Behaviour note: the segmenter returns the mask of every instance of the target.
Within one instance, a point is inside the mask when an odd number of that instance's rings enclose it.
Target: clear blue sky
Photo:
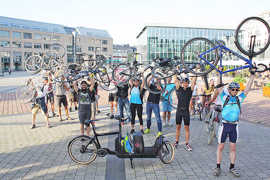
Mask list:
[[[114,39],[114,43],[129,43],[134,44],[136,41],[136,35],[140,32],[144,25],[150,24],[169,25],[200,27],[207,27],[236,28],[242,19],[251,16],[255,16],[265,11],[270,11],[270,0],[185,0],[187,1],[179,0],[1,0],[1,11],[0,15],[10,17],[26,19],[46,22],[60,24],[68,26],[82,26],[94,28],[106,29]]]

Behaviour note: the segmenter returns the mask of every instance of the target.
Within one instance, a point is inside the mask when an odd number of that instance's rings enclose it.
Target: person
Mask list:
[[[181,127],[182,120],[184,121],[185,137],[185,149],[188,151],[192,151],[192,149],[189,143],[190,133],[189,129],[190,123],[190,119],[189,106],[193,91],[196,84],[197,77],[194,77],[192,81],[190,88],[189,85],[189,78],[184,78],[181,86],[180,82],[176,76],[175,74],[174,78],[174,82],[176,87],[176,93],[178,100],[177,110],[176,115],[176,136],[175,147],[177,148],[179,143],[179,139]]]
[[[213,79],[211,79],[209,84],[209,88],[207,89],[206,87],[202,88],[202,91],[204,96],[202,96],[202,104],[205,108],[205,103],[209,101],[210,100],[212,95],[214,92],[215,88],[215,84]]]
[[[72,112],[72,106],[74,103],[75,112],[77,109],[77,105],[78,107],[77,103],[78,99],[77,101],[77,94],[75,90],[74,89],[73,83],[70,79],[69,82],[69,86],[70,86],[68,94],[69,100],[69,112]],[[77,85],[78,87],[78,84]]]
[[[91,116],[92,124],[95,124],[96,117],[97,111],[96,106],[97,108],[96,104],[97,102],[96,93],[97,87],[95,81],[92,81],[93,77],[91,79],[92,74],[87,80],[87,82],[86,80],[88,86],[90,89],[90,93],[89,91],[91,102]],[[90,87],[93,85],[93,89],[91,88]]]
[[[45,98],[48,93],[48,86],[46,85],[48,80],[47,77],[44,77],[43,82],[42,84],[34,84],[33,80],[31,79],[28,80],[28,84],[31,85],[32,88],[34,92],[33,94],[34,94],[32,102],[33,102],[32,107],[32,111],[31,109],[32,115],[32,125],[31,129],[37,128],[36,127],[36,116],[40,109],[42,110],[42,113],[47,124],[48,129],[49,128],[51,127],[50,124],[48,117],[48,110],[46,105]]]
[[[90,133],[90,129],[91,113],[92,113],[91,108],[91,92],[93,91],[94,87],[94,81],[92,77],[90,80],[91,81],[91,85],[89,89],[88,87],[88,83],[85,81],[81,81],[81,88],[79,89],[77,85],[77,81],[76,81],[73,83],[74,89],[78,94],[78,102],[79,106],[78,111],[78,115],[80,123],[80,129],[81,135],[84,135],[84,125],[86,125],[86,133],[89,137]]]
[[[98,84],[99,83],[95,82],[95,87],[94,85],[95,93],[95,99],[96,97],[95,103],[96,107],[95,110],[96,108],[96,113],[100,113],[99,106],[98,105],[98,101],[100,96],[98,94]]]
[[[138,77],[134,77],[130,82],[130,90],[131,88],[130,95],[130,103],[131,121],[131,130],[130,132],[131,134],[135,132],[135,126],[134,128],[135,123],[136,111],[138,116],[140,124],[140,130],[143,134],[144,133],[143,128],[143,121],[142,117],[143,107],[143,95],[145,91],[144,86],[144,77],[141,84],[140,82],[140,78]]]
[[[222,88],[219,88],[215,90],[213,98],[209,101],[208,105],[215,101],[217,97],[221,100],[223,104],[223,108],[221,113],[222,119],[218,132],[218,139],[216,168],[214,170],[214,175],[218,177],[221,173],[221,167],[222,153],[227,137],[229,137],[230,145],[230,165],[229,169],[232,174],[238,177],[240,176],[239,170],[235,168],[236,152],[236,143],[238,139],[239,133],[238,128],[239,118],[241,111],[241,105],[248,94],[250,90],[255,77],[255,69],[250,70],[251,75],[244,91],[239,94],[238,93],[240,90],[240,85],[234,82],[230,83],[227,90]]]
[[[130,110],[130,106],[128,98],[129,85],[128,84],[124,82],[119,82],[121,83],[118,83],[116,87],[117,87],[118,104],[119,108],[119,118],[124,118],[124,111],[123,113],[124,109],[125,109],[127,116],[128,123],[129,122],[131,122]]]
[[[114,117],[114,108],[115,110],[115,115],[117,112],[117,103],[118,99],[117,94],[117,89],[115,85],[114,86],[113,82],[111,82],[109,87],[110,91],[109,92],[109,96],[108,100],[110,105],[110,118],[113,119]]]
[[[46,98],[46,103],[48,109],[48,104],[50,103],[52,115],[52,117],[55,117],[56,116],[54,104],[54,100],[53,85],[53,79],[52,74],[49,73],[48,75],[48,79],[45,80],[46,85],[48,86],[47,89],[48,87],[48,92]]]
[[[65,112],[67,117],[66,120],[71,120],[70,115],[69,117],[68,106],[66,94],[66,91],[69,91],[69,87],[67,83],[66,81],[65,83],[65,78],[62,74],[61,77],[60,75],[61,81],[57,81],[56,84],[56,92],[55,92],[58,108],[58,110],[60,121],[63,121],[62,116],[61,107],[62,103],[65,109]]]
[[[161,135],[162,135],[162,123],[160,115],[160,109],[159,105],[160,99],[160,93],[156,94],[149,92],[149,95],[147,99],[146,109],[147,113],[147,127],[145,131],[143,132],[146,134],[150,133],[151,123],[152,111],[154,111],[156,122],[157,120],[158,132],[157,137]],[[152,75],[148,80],[147,83],[151,90],[155,91],[157,92],[162,90],[160,80],[156,78],[154,80]]]
[[[171,83],[172,78],[170,77],[168,78],[167,79],[167,84],[164,92],[162,96],[162,108],[163,114],[162,114],[164,125],[164,127],[168,126],[172,126],[172,124],[170,120],[171,116],[172,106],[171,107],[170,102],[172,102],[172,98],[170,94],[171,94],[171,93],[175,87],[175,84]],[[166,120],[167,118],[167,122]]]

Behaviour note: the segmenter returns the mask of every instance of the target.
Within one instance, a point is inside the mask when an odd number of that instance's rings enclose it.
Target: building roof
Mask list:
[[[108,38],[112,38],[109,33],[106,30],[94,29],[95,28],[78,27],[77,28],[65,26],[57,24],[47,23],[29,20],[20,19],[1,16],[0,17],[0,27],[10,28],[27,30],[31,30],[50,33],[70,34],[72,34],[72,32],[77,30],[79,33],[81,35],[93,37]]]
[[[149,27],[165,28],[180,28],[195,29],[203,29],[218,30],[226,30],[235,31],[235,29],[218,28],[212,28],[196,27],[190,27],[186,26],[188,27],[184,26],[183,27],[177,26],[167,26],[151,25],[147,25],[143,27],[143,28],[137,36],[136,38],[139,38],[144,31]]]
[[[78,31],[80,35],[92,37],[108,38],[112,38],[109,33],[105,30],[91,28],[81,27],[77,27],[77,31]]]

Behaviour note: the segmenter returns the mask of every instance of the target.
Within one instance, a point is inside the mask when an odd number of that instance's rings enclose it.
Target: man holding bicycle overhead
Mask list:
[[[176,115],[176,136],[175,147],[177,148],[178,146],[180,133],[182,120],[184,121],[185,135],[185,149],[188,151],[192,151],[192,149],[189,143],[189,139],[190,135],[189,130],[190,121],[190,117],[189,108],[190,102],[195,85],[196,85],[197,77],[194,77],[192,81],[190,88],[189,85],[189,80],[188,78],[184,78],[182,82],[180,82],[175,74],[174,78],[174,82],[176,87],[176,93],[178,100],[177,110]]]
[[[222,122],[219,128],[218,134],[218,138],[217,157],[217,166],[214,170],[214,175],[219,176],[221,172],[220,164],[222,159],[222,153],[227,136],[229,136],[230,146],[230,168],[229,166],[230,171],[234,176],[239,177],[240,173],[238,169],[235,169],[236,151],[236,143],[239,135],[238,130],[238,126],[239,118],[241,111],[241,105],[248,93],[252,85],[253,81],[255,77],[255,69],[250,70],[251,75],[249,80],[244,91],[239,94],[238,93],[240,90],[240,84],[233,82],[229,84],[227,93],[223,88],[216,89],[214,96],[209,102],[209,104],[213,102],[218,96],[223,104],[223,108],[221,113],[222,115]]]
[[[93,78],[90,79],[91,83],[91,85],[89,89],[86,81],[81,81],[81,88],[79,89],[76,81],[72,84],[74,85],[74,89],[78,94],[78,100],[79,106],[78,111],[78,115],[80,122],[80,130],[82,135],[84,135],[84,124],[86,124],[87,128],[86,133],[89,137],[90,133],[90,126],[91,114],[91,94],[93,93],[94,87],[94,83],[95,85]],[[87,122],[88,120],[89,122]]]

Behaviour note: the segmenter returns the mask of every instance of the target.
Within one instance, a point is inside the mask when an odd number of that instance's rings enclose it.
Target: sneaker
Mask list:
[[[31,129],[37,128],[36,127],[35,123],[34,125],[32,125]]]
[[[132,134],[136,131],[134,129],[131,129],[130,134]]]
[[[192,151],[192,149],[190,145],[191,144],[187,144],[186,143],[185,148],[187,151]]]
[[[76,112],[78,108],[77,109],[77,105],[75,108]]]
[[[56,113],[53,112],[52,115],[54,117],[56,117]]]
[[[59,120],[60,122],[64,121],[61,117]]]
[[[179,142],[177,141],[175,141],[174,146],[176,149],[178,148],[179,144]]]
[[[144,132],[144,134],[149,134],[150,133],[150,129],[147,128]]]
[[[157,134],[156,138],[162,135],[162,132],[159,131]]]
[[[215,168],[214,171],[213,175],[215,176],[219,176],[221,173],[221,168]]]
[[[67,117],[66,120],[74,120],[70,117]]]
[[[144,134],[144,130],[142,129],[140,130],[142,134]]]

